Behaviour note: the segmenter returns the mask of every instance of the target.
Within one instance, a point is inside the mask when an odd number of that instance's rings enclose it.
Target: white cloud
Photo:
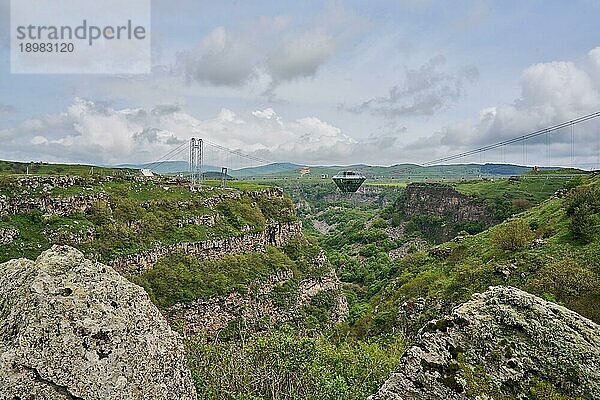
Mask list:
[[[588,55],[591,65],[591,73],[590,73],[593,79],[598,82],[600,81],[600,47],[596,47],[589,52]]]
[[[588,65],[596,66],[600,58],[600,52],[597,48],[589,52],[587,61],[581,65],[568,61],[541,63],[532,65],[524,69],[521,75],[521,96],[511,104],[488,107],[481,110],[478,119],[464,121],[446,126],[440,132],[410,146],[416,147],[425,147],[437,149],[437,155],[458,152],[522,135],[532,131],[570,120],[577,117],[600,110],[600,75],[595,75],[592,68],[587,68]],[[599,136],[598,124],[591,122],[578,129],[575,137],[578,154],[574,154],[580,160],[596,158],[598,154]],[[547,138],[552,152],[552,162],[564,162],[566,156],[570,154],[570,132],[566,129],[552,134]],[[528,142],[528,162],[547,163],[546,137],[542,137]],[[520,145],[506,151],[513,152],[514,160],[522,150]]]
[[[399,117],[410,116],[432,115],[446,110],[465,93],[465,83],[476,80],[480,74],[475,67],[467,67],[453,74],[441,70],[447,61],[440,55],[432,58],[426,63],[417,69],[410,69],[406,71],[404,81],[392,87],[387,96],[376,97],[354,106],[341,106],[352,113],[369,113],[375,115],[380,115],[391,119]]]
[[[174,137],[174,131],[188,128],[186,117],[179,109],[170,109],[165,113],[162,107],[157,107],[151,110],[135,109],[125,109],[117,110],[89,101],[77,98],[65,111],[58,114],[51,114],[25,121],[13,128],[0,130],[3,145],[0,154],[2,158],[28,160],[32,158],[48,161],[112,163],[128,160],[131,155],[136,160],[170,149]],[[157,128],[149,138],[145,128]]]
[[[364,154],[380,156],[379,152],[389,151],[395,140],[388,138],[376,138],[360,143],[344,134],[341,129],[316,117],[306,117],[288,121],[282,118],[271,108],[242,113],[237,113],[228,109],[222,109],[214,118],[202,120],[196,119],[177,106],[165,105],[148,108],[132,108],[116,109],[78,98],[65,111],[25,121],[13,128],[0,130],[3,145],[0,151],[0,158],[11,159],[114,164],[130,162],[151,162],[192,137],[200,137],[227,147],[275,161],[295,161],[301,163],[345,163],[361,160]],[[185,159],[187,154],[184,150],[178,159]],[[207,164],[211,162],[207,153]]]

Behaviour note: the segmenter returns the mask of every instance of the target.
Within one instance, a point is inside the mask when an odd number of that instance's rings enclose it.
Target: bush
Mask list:
[[[532,206],[531,202],[527,199],[521,198],[517,199],[512,200],[512,206],[515,211],[520,212],[524,211],[528,209]]]
[[[266,252],[253,252],[236,255],[230,255],[215,259],[209,259],[178,253],[161,258],[152,269],[139,276],[132,277],[133,281],[143,287],[147,291],[154,303],[164,310],[177,303],[184,302],[188,303],[200,298],[205,300],[215,296],[221,296],[235,290],[240,291],[247,290],[249,285],[255,280],[264,280],[279,270],[295,270],[295,264],[289,257],[275,247],[267,247]]]
[[[388,344],[357,342],[333,343],[324,337],[309,338],[298,336],[286,328],[263,335],[250,336],[247,340],[226,342],[216,341],[206,344],[202,339],[187,342],[189,363],[200,399],[310,399],[328,400],[349,399],[363,399],[373,393],[385,381],[395,368],[404,349],[403,341],[395,340]]]
[[[571,232],[574,238],[585,243],[591,242],[598,233],[599,229],[599,220],[597,215],[600,211],[600,187],[594,186],[580,186],[571,190],[565,200],[565,207],[567,215],[571,217]]]
[[[534,234],[529,225],[524,221],[520,219],[516,219],[499,226],[493,230],[491,238],[491,243],[493,247],[499,250],[510,251],[518,251],[528,247],[534,237]]]
[[[588,318],[598,322],[600,321],[600,278],[597,274],[569,259],[563,259],[546,265],[537,272],[535,276],[524,288],[533,293],[546,299],[563,303],[564,305]]]

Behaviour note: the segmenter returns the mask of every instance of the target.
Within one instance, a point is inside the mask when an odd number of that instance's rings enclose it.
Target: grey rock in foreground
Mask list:
[[[54,246],[35,261],[20,259],[0,264],[0,399],[181,399],[197,399],[179,336],[170,329],[167,323],[142,288],[131,283],[107,266],[85,259],[83,254],[73,248]]]
[[[399,368],[369,400],[448,399],[518,398],[526,399],[531,387],[547,387],[551,384],[557,392],[572,396],[581,396],[587,399],[600,399],[600,326],[572,311],[512,287],[491,287],[485,293],[473,295],[472,299],[458,307],[447,318],[431,321],[421,332],[415,344],[409,348],[401,360]]]

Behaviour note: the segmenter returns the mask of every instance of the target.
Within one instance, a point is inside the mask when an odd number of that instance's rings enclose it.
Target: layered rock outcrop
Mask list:
[[[19,230],[15,228],[0,228],[0,245],[3,245],[12,243],[20,234]]]
[[[193,242],[184,242],[166,246],[160,245],[152,250],[138,253],[118,258],[110,262],[111,266],[121,273],[126,274],[142,274],[150,270],[160,258],[179,251],[189,255],[205,257],[217,257],[225,255],[234,255],[254,251],[268,246],[279,246],[286,243],[290,238],[302,236],[302,224],[298,221],[288,223],[274,223],[269,225],[261,232],[229,237],[224,239]]]
[[[56,246],[40,255],[36,261],[22,259],[12,260],[0,265],[0,399],[109,399],[197,399],[190,374],[186,366],[183,346],[178,335],[171,330],[163,317],[142,288],[129,282],[110,267],[85,259],[82,253],[70,247]]]
[[[472,299],[458,307],[448,317],[433,321],[423,328],[417,341],[405,353],[397,370],[370,400],[445,399],[530,398],[532,391],[554,391],[575,397],[580,396],[587,399],[600,399],[600,326],[570,310],[512,287],[491,287],[485,293],[473,295]]]
[[[91,207],[97,205],[99,202],[107,204],[108,200],[108,196],[102,192],[97,194],[81,195],[62,197],[43,196],[45,197],[16,197],[10,198],[0,195],[0,216],[18,214],[38,210],[46,214],[53,215],[67,215],[79,212],[84,212]]]
[[[205,300],[199,299],[190,303],[179,303],[170,308],[168,313],[173,324],[179,326],[186,335],[192,335],[200,333],[211,336],[220,330],[227,327],[229,323],[239,318],[243,320],[246,326],[252,326],[260,322],[267,320],[272,324],[290,321],[297,315],[300,308],[307,304],[317,295],[324,292],[335,292],[336,305],[330,310],[330,319],[332,324],[345,320],[348,313],[348,306],[346,298],[341,292],[341,283],[334,269],[317,278],[307,278],[300,281],[296,292],[290,294],[288,300],[291,305],[288,309],[284,309],[274,301],[273,294],[277,287],[285,284],[294,278],[293,272],[289,270],[281,270],[264,281],[251,284],[247,293],[241,293],[234,291],[225,296],[221,296]],[[315,268],[319,268],[326,262],[324,253],[315,261]]]
[[[451,221],[455,222],[468,221],[476,221],[485,222],[490,224],[495,221],[493,212],[484,204],[475,200],[471,197],[460,193],[450,186],[441,184],[415,184],[410,185],[406,188],[403,201],[400,205],[407,216],[422,215],[449,217]]]

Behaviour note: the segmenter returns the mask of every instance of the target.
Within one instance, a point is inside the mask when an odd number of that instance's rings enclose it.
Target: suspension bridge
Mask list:
[[[546,167],[576,168],[586,170],[600,170],[600,111],[586,115],[504,140],[482,146],[458,153],[431,160],[422,164],[426,167],[441,167],[451,164],[508,164],[525,166],[542,165]],[[198,190],[204,180],[220,180],[222,186],[226,186],[229,179],[244,180],[264,176],[264,170],[260,168],[276,163],[272,160],[246,153],[240,149],[231,149],[205,138],[193,138],[178,145],[158,159],[145,165],[145,168],[157,171],[165,164],[175,161],[183,161],[188,165],[184,175],[189,179],[191,190]],[[443,167],[436,173],[444,175]]]
[[[595,123],[600,116],[600,112],[595,112],[568,121],[505,140],[486,145],[463,152],[428,161],[422,165],[428,166],[463,160],[471,160],[475,157],[485,164],[486,160],[494,160],[501,163],[506,163],[506,154],[515,154],[515,146],[520,146],[521,159],[512,159],[511,163],[519,163],[524,166],[531,163],[528,156],[532,150],[531,145],[535,146],[539,153],[540,149],[545,150],[545,160],[537,159],[539,165],[543,160],[547,166],[551,166],[553,159],[552,147],[559,148],[558,163],[569,167],[587,169],[591,166],[597,170],[600,164],[600,125]],[[578,150],[575,141],[577,127],[587,134],[587,138],[595,139],[595,143],[588,143],[589,147],[583,152]],[[580,160],[584,155],[589,161],[590,155],[596,158],[594,162],[584,161],[576,161],[576,157]],[[568,164],[564,165],[566,155],[569,157]]]
[[[182,143],[165,154],[155,161],[144,165],[145,169],[157,171],[172,162],[183,161],[188,165],[184,175],[190,182],[191,190],[199,190],[204,180],[220,180],[222,186],[226,186],[228,180],[237,180],[256,179],[258,167],[277,163],[274,161],[244,153],[240,150],[228,148],[205,138],[191,138],[190,140]]]

